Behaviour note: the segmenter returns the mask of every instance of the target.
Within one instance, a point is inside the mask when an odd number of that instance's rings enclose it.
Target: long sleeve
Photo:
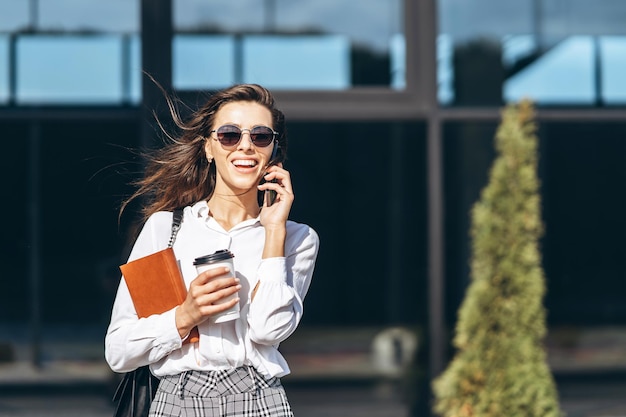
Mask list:
[[[307,225],[288,221],[284,257],[262,259],[265,231],[258,218],[245,221],[225,231],[209,214],[207,202],[202,201],[184,209],[184,217],[173,248],[187,289],[197,275],[193,262],[195,258],[226,249],[234,253],[234,271],[242,286],[240,293],[241,318],[217,324],[212,316],[198,325],[200,342],[182,345],[175,321],[175,309],[145,318],[138,319],[125,280],[121,280],[112,311],[111,320],[105,339],[105,357],[111,368],[118,372],[126,372],[148,363],[153,374],[159,376],[174,375],[187,370],[217,370],[246,365],[253,366],[267,377],[282,376],[289,373],[289,367],[277,348],[278,343],[287,338],[296,328],[302,316],[302,303],[311,283],[319,242],[317,234]],[[145,256],[166,248],[171,230],[172,212],[159,212],[149,218],[137,239],[128,261]],[[254,301],[250,302],[250,292],[259,283]]]
[[[259,285],[254,299],[251,303],[247,319],[249,327],[250,338],[253,342],[263,345],[275,345],[283,341],[295,331],[303,314],[303,301],[310,285],[319,246],[319,239],[314,230],[307,226],[300,225],[288,229],[288,237],[286,247],[286,257],[262,259],[257,272]]]
[[[131,297],[123,277],[119,285],[112,311],[111,320],[105,339],[105,357],[113,371],[125,372],[147,364],[156,362],[175,350],[180,348],[182,343],[176,327],[174,309],[161,314],[139,319],[135,311]],[[171,222],[171,213],[161,212],[151,217],[146,223],[136,241],[128,261],[151,254],[166,247],[169,237],[169,226]]]

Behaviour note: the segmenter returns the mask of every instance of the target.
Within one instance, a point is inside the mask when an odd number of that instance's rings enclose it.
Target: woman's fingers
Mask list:
[[[207,283],[215,278],[228,274],[231,270],[227,267],[219,267],[204,271],[198,275],[194,281],[192,281],[191,285],[203,285]]]
[[[192,284],[190,288],[186,300],[177,308],[176,315],[176,324],[182,337],[190,331],[192,327],[201,323],[209,317],[220,313],[232,307],[239,302],[239,297],[227,298],[236,293],[242,288],[237,278],[230,277],[224,278],[216,278],[212,281],[205,284],[200,284],[196,281],[204,277],[198,277]]]
[[[199,305],[198,309],[203,317],[209,317],[220,313],[224,311],[229,309],[239,302],[239,297],[235,297],[231,299],[224,299],[235,292],[230,292],[225,296],[220,298],[215,301],[211,301],[210,299],[204,300],[203,304]]]
[[[205,292],[201,294],[195,298],[197,305],[201,306],[214,305],[218,303],[222,300],[236,293],[243,287],[239,284],[234,285],[229,285],[221,287],[217,287],[210,291]]]
[[[238,292],[242,287],[239,279],[235,277],[213,276],[213,274],[207,274],[212,271],[206,271],[201,274],[191,283],[187,298],[184,303],[186,311],[191,310],[191,315],[195,318],[196,324],[201,322],[208,317],[219,313],[233,306],[240,300],[236,296],[234,300],[223,300]]]
[[[292,182],[291,183],[290,173],[286,170],[282,168],[277,166],[272,166],[268,171],[264,178],[267,182],[261,186],[265,189],[273,189],[277,191],[283,190],[289,193],[293,193]]]
[[[265,200],[261,214],[261,223],[265,226],[276,224],[284,223],[287,219],[289,212],[294,200],[293,188],[289,172],[278,166],[272,166],[264,178],[268,181],[258,187],[262,191],[271,190],[277,194],[273,204],[269,205]]]

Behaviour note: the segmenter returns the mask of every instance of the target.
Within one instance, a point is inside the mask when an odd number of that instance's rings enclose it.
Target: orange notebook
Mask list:
[[[186,298],[187,290],[185,285],[172,248],[168,248],[119,266],[123,274],[137,313],[140,318],[147,317],[154,314],[159,314],[169,310],[181,304]],[[199,340],[198,330],[195,326],[184,343],[193,343]]]

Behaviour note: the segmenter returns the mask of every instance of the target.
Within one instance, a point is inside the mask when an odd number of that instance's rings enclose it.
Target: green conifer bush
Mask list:
[[[489,181],[471,212],[472,226],[471,281],[459,310],[453,343],[456,349],[455,355],[445,371],[433,383],[435,400],[434,411],[442,417],[557,417],[561,415],[555,383],[547,364],[543,340],[546,333],[544,302],[545,286],[539,243],[543,230],[540,212],[539,180],[537,176],[538,144],[532,102],[523,102],[505,107],[496,136],[496,158],[491,168]]]

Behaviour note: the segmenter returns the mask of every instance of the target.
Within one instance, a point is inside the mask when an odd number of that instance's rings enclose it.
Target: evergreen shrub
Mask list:
[[[537,174],[538,148],[533,105],[528,100],[509,106],[504,109],[495,142],[497,154],[490,171],[489,181],[471,212],[471,281],[459,310],[453,342],[456,352],[448,367],[433,383],[435,413],[444,417],[556,417],[561,415],[556,387],[547,363],[543,340],[546,334],[546,314],[543,305],[545,286],[539,243],[543,230],[540,212],[539,180]]]

